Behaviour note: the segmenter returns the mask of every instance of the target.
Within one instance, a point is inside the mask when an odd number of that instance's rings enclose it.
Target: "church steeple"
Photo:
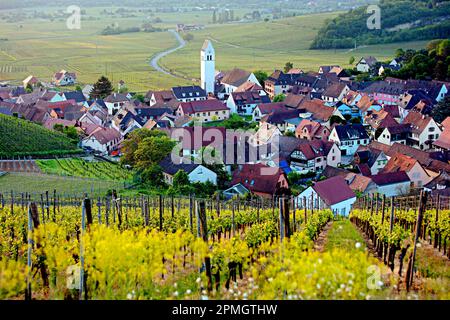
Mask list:
[[[205,40],[205,41],[201,49],[201,87],[208,93],[214,93],[215,81],[215,51],[210,40]]]

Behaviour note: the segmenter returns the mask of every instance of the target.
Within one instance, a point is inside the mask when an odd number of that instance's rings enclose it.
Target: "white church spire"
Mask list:
[[[201,50],[201,86],[207,93],[214,93],[215,81],[215,51],[210,40],[205,40]]]

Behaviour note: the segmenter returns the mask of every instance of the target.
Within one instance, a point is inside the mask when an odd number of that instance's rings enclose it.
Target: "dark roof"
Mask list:
[[[164,113],[168,113],[168,114],[172,113],[172,109],[168,108],[151,108],[147,107],[145,108],[135,108],[137,115],[140,117],[148,119],[153,118],[157,118],[164,114]]]
[[[329,206],[333,205],[352,198],[356,197],[355,193],[351,189],[348,185],[345,179],[341,176],[336,176],[319,182],[318,182],[312,187],[322,200]]]
[[[300,77],[300,74],[295,74],[285,73],[279,70],[277,70],[271,74],[266,81],[269,81],[274,83],[274,85],[294,85],[296,80]]]
[[[410,180],[406,172],[402,171],[397,171],[399,172],[385,173],[380,173],[376,175],[371,176],[372,181],[373,181],[379,186],[393,184],[410,181]]]
[[[216,99],[209,99],[205,100],[187,102],[184,102],[180,103],[180,106],[183,110],[185,114],[190,114],[198,112],[216,111],[223,110],[228,110],[229,108],[222,102]]]
[[[369,93],[380,93],[392,95],[399,95],[405,92],[406,88],[405,84],[401,83],[397,83],[386,81],[373,81],[375,82],[371,82],[363,83],[360,85],[363,86],[362,90],[360,91],[364,92]]]
[[[66,98],[66,100],[74,100],[78,103],[84,102],[87,100],[81,91],[72,91],[70,92],[65,92],[64,95]]]
[[[338,176],[341,176],[346,177],[350,172],[350,171],[340,168],[334,167],[327,165],[324,170],[323,169],[322,175],[328,178],[329,178],[340,175]]]
[[[194,85],[192,86],[183,86],[173,87],[172,89],[173,93],[177,99],[195,98],[199,98],[201,97],[206,98],[207,94],[205,90],[204,90],[199,86]]]
[[[13,114],[8,107],[4,107],[0,106],[0,114],[11,116],[13,115]]]
[[[287,111],[290,109],[286,107],[283,102],[277,102],[275,103],[262,103],[257,106],[257,107],[263,115],[264,114],[268,114],[274,112],[283,111]]]
[[[403,123],[395,126],[392,126],[385,128],[390,132],[388,133],[395,134],[409,133],[411,132],[411,128],[410,124]]]
[[[105,103],[103,99],[97,99],[95,100],[90,100],[88,101],[88,105],[91,107],[94,103],[100,106],[105,109],[107,108]]]
[[[266,103],[270,103],[270,98],[266,95],[260,95],[258,91],[247,91],[245,92],[234,92],[231,94],[234,101],[235,101],[236,105],[255,104]]]
[[[347,84],[339,83],[334,83],[327,87],[323,93],[323,96],[327,97],[338,98],[343,91],[346,85]]]
[[[369,139],[369,137],[363,125],[359,124],[354,124],[352,125],[339,125],[335,127],[336,131],[337,134],[340,140],[341,141],[345,141],[357,139]]]
[[[105,102],[110,103],[124,102],[129,100],[126,96],[126,95],[119,93],[113,93],[104,99]]]
[[[287,111],[282,111],[274,112],[264,116],[261,120],[268,123],[275,124],[281,124],[285,122],[287,120],[297,118],[299,117],[299,110],[289,110]]]
[[[159,164],[163,171],[164,172],[171,175],[175,175],[179,170],[184,171],[188,173],[192,172],[193,170],[199,166],[199,164],[192,163],[192,162],[188,164],[182,164],[184,163],[177,164],[173,163],[171,158],[172,157],[168,156],[162,160]]]

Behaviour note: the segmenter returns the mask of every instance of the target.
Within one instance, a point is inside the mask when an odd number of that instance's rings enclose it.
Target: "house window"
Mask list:
[[[429,130],[429,132],[434,132],[435,130],[435,128],[434,127],[430,127]]]

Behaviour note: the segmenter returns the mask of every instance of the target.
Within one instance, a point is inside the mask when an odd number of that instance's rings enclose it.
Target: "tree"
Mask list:
[[[291,62],[286,62],[284,69],[284,73],[288,73],[293,67],[293,63]]]
[[[32,93],[33,91],[33,87],[29,84],[27,84],[25,91],[28,93]]]
[[[76,91],[81,92],[82,90],[81,86],[79,85],[77,85],[75,89]]]
[[[279,94],[275,96],[274,95],[273,102],[283,102],[285,100],[286,96],[283,94]]]
[[[144,129],[138,129],[131,132],[126,139],[122,142],[122,152],[121,163],[125,165],[135,166],[137,161],[135,154],[137,150],[139,145],[145,138],[154,137],[167,136],[164,132],[157,130],[153,130],[151,131],[147,129],[143,128]]]
[[[361,124],[361,119],[356,117],[352,118],[351,118],[350,122],[353,124]]]
[[[128,88],[126,86],[122,86],[119,90],[119,93],[123,93],[121,94],[126,93],[128,92]]]
[[[188,174],[184,171],[182,170],[178,170],[178,172],[174,175],[173,180],[173,187],[177,189],[189,185],[190,183]]]
[[[287,130],[286,130],[284,134],[285,136],[290,137],[295,137],[295,131]]]
[[[395,53],[395,57],[397,58],[401,58],[405,55],[405,51],[402,49],[400,48],[396,50]]]
[[[156,164],[149,167],[142,172],[141,177],[142,182],[150,186],[156,187],[160,187],[164,186],[164,179],[162,169],[159,165]]]
[[[442,40],[439,44],[436,49],[437,55],[444,58],[448,57],[450,54],[450,40],[446,39],[447,40]]]
[[[335,123],[341,124],[346,122],[345,121],[345,120],[338,116],[334,115],[330,117],[330,126]]]
[[[70,139],[74,140],[78,140],[79,138],[78,132],[74,126],[69,126],[64,128],[63,133]]]
[[[102,76],[94,85],[92,91],[91,90],[90,96],[95,99],[101,99],[105,98],[110,95],[113,91],[113,87],[109,79],[104,76]]]
[[[163,160],[173,149],[176,144],[175,142],[171,140],[168,136],[164,135],[165,136],[148,137],[144,138],[138,145],[137,149],[134,154],[135,160],[136,160],[135,167],[139,170],[144,170],[150,166],[157,164]]]
[[[258,71],[253,72],[258,81],[261,85],[263,85],[265,81],[268,77],[268,76],[267,72],[265,72],[261,70],[256,70]]]
[[[139,101],[143,103],[144,103],[145,99],[145,96],[142,94],[135,94],[133,97],[134,99]]]
[[[434,107],[431,113],[432,118],[438,123],[442,123],[446,118],[450,116],[450,97],[448,96],[447,96]]]
[[[352,66],[355,61],[355,57],[353,55],[352,57],[350,57],[349,62],[350,66],[351,64]]]

